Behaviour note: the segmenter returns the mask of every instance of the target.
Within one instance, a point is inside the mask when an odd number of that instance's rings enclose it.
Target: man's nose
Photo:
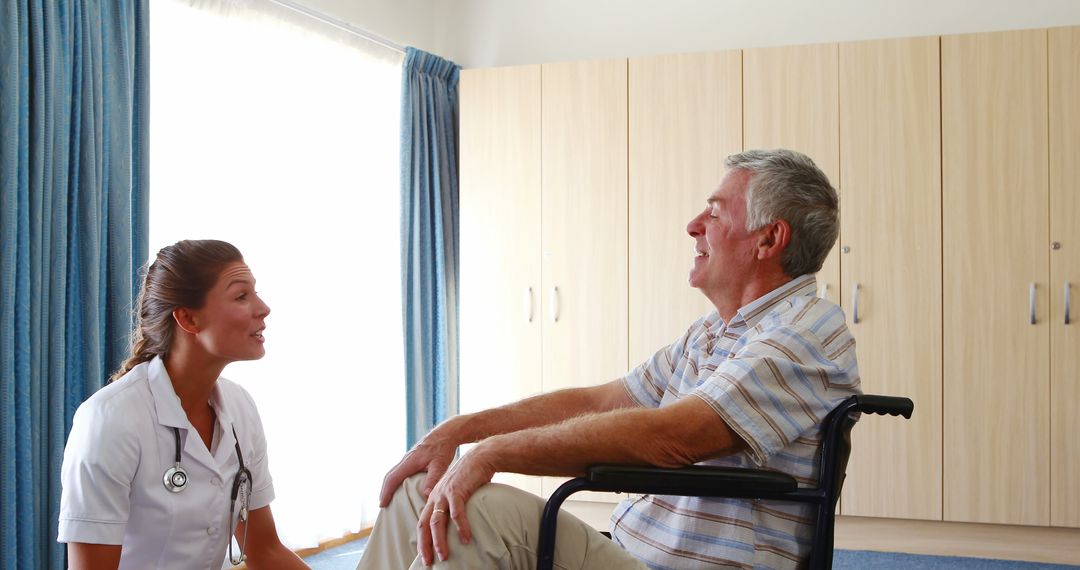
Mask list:
[[[686,229],[688,234],[693,237],[699,237],[702,233],[702,225],[700,220],[702,214],[698,214],[697,216],[693,217],[687,225]]]

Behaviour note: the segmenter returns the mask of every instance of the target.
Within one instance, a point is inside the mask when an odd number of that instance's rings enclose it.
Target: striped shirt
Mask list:
[[[743,307],[725,324],[716,311],[696,321],[682,338],[657,353],[621,379],[632,398],[645,407],[663,407],[689,395],[703,399],[749,446],[746,451],[699,464],[773,469],[793,475],[802,487],[816,484],[821,425],[826,415],[845,398],[860,392],[853,337],[847,329],[841,308],[816,296],[815,276],[804,274]],[[614,511],[611,522],[612,538],[651,568],[793,568],[805,564],[813,531],[812,507],[800,504],[752,500],[647,495],[622,501]]]

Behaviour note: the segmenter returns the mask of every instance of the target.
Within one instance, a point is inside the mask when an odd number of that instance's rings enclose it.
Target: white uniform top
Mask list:
[[[230,495],[239,465],[234,443],[234,427],[246,467],[251,471],[253,481],[248,510],[266,507],[275,497],[267,463],[266,444],[261,421],[252,398],[241,386],[219,377],[209,403],[217,414],[211,454],[184,413],[162,361],[156,358],[138,365],[120,379],[100,389],[77,409],[65,451],[61,474],[62,487],[58,541],[122,545],[121,569],[221,569],[232,527],[229,517]],[[169,492],[162,483],[165,471],[175,465],[175,427],[180,429],[182,465],[190,479],[181,493]],[[240,507],[237,499],[234,521]]]

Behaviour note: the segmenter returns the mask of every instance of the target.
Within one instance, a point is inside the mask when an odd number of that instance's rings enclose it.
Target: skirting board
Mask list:
[[[1063,564],[1080,564],[1080,529],[1002,525],[839,516],[836,521],[834,543],[836,549],[881,551],[946,556],[959,556]]]
[[[1080,529],[982,524],[838,516],[835,529],[834,547],[838,549],[895,552],[944,556],[958,556],[1062,564],[1080,564]],[[568,500],[562,507],[600,531],[608,531],[609,517],[614,507],[612,503]]]

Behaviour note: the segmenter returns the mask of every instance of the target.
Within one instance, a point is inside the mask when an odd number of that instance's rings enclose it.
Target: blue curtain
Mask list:
[[[147,259],[147,0],[0,0],[0,299],[0,564],[0,568],[64,568],[65,548],[56,543],[59,496],[59,467],[74,410],[120,363],[126,354],[138,268]]]
[[[407,416],[407,444],[409,448],[436,424],[458,411],[458,186],[457,169],[458,65],[437,56],[407,47],[403,68],[401,150],[402,219],[401,226],[403,307]]]

